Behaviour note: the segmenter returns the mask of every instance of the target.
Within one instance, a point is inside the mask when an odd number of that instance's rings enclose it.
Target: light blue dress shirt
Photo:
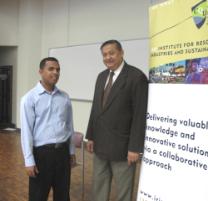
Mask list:
[[[72,114],[72,108],[70,100],[68,95],[64,92],[55,87],[51,93],[45,90],[45,89],[40,82],[35,87],[22,97],[21,104],[21,143],[24,157],[25,161],[25,166],[31,166],[35,165],[35,162],[33,154],[33,147],[37,147],[46,144],[66,142],[74,133]],[[71,139],[70,148],[70,154],[74,154],[75,150],[75,147]]]

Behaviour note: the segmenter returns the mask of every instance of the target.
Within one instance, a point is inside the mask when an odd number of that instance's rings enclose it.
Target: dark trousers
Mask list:
[[[49,192],[52,187],[53,191],[53,201],[70,201],[69,195],[70,181],[70,170],[71,170],[70,166],[69,147],[67,146],[56,148],[46,147],[34,148],[34,155],[36,163],[39,173],[35,178],[29,177],[29,201],[47,201]]]

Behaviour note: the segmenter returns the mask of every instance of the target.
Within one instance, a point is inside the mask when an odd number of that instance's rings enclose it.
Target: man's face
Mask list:
[[[119,50],[116,45],[117,44],[109,44],[105,45],[102,49],[103,61],[105,65],[106,65],[108,69],[112,70],[116,70],[119,67],[123,60],[123,50]]]
[[[44,69],[40,69],[39,72],[44,83],[51,86],[54,86],[57,82],[59,78],[60,72],[60,68],[58,63],[54,61],[47,61],[44,67],[42,68]]]

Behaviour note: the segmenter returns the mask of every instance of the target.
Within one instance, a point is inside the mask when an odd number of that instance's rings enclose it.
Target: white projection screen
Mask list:
[[[59,60],[61,69],[61,73],[59,81],[57,85],[59,88],[65,91],[69,94],[70,98],[75,100],[92,101],[93,98],[94,88],[97,76],[100,72],[106,69],[102,61],[102,57],[100,49],[101,42],[94,44],[88,44],[84,45],[70,46],[58,48],[53,48],[49,50],[49,56],[55,57]],[[139,68],[148,76],[149,63],[149,39],[138,39],[135,40],[120,41],[123,47],[124,51],[124,58],[127,63],[131,65],[135,66]]]

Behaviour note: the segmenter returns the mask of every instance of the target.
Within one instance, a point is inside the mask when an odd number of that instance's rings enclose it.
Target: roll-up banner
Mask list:
[[[137,201],[208,201],[208,0],[170,0],[163,3],[150,7],[150,62],[149,77],[150,81],[146,131],[144,156],[143,157],[138,192]]]

